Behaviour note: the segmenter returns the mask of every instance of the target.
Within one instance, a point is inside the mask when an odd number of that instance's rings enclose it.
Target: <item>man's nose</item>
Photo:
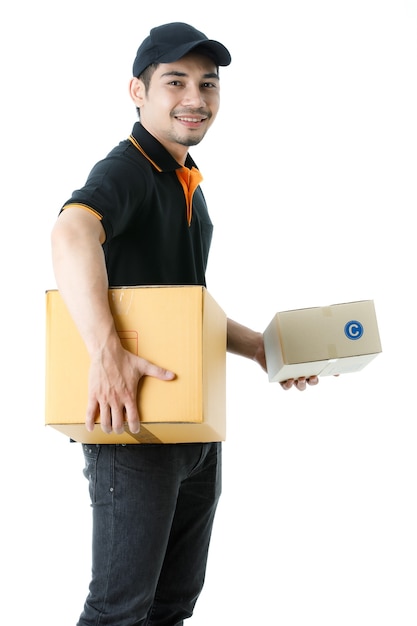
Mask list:
[[[205,104],[205,100],[202,92],[199,86],[190,85],[186,88],[182,101],[183,103],[193,107],[198,108]]]

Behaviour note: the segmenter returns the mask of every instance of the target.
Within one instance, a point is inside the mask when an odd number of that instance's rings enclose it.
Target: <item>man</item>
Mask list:
[[[95,165],[82,189],[76,190],[64,206],[52,232],[53,261],[57,284],[83,338],[91,358],[86,426],[90,431],[99,412],[102,430],[121,434],[126,424],[133,434],[141,429],[137,405],[138,382],[145,375],[169,382],[176,374],[127,351],[121,345],[108,304],[108,286],[204,284],[212,227],[200,186],[201,176],[187,149],[200,142],[213,122],[219,109],[220,89],[219,68],[232,62],[227,48],[185,23],[170,23],[153,29],[137,50],[129,92],[140,116],[130,137],[113,149],[107,157]],[[221,443],[195,444],[107,445],[83,446],[93,508],[93,561],[91,586],[78,625],[147,626],[180,626],[191,614],[203,585],[211,531],[221,487]],[[265,369],[265,358],[262,335],[228,319],[228,350],[256,361]],[[284,382],[284,389],[295,385],[302,391],[308,382],[315,385],[317,379]]]

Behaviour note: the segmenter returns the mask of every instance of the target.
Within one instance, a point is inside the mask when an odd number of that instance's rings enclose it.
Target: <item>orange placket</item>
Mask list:
[[[192,201],[195,190],[203,179],[203,177],[198,169],[193,166],[191,169],[184,166],[179,169],[176,169],[176,173],[179,180],[182,186],[184,193],[186,201],[187,211],[187,222],[190,227],[192,216]]]

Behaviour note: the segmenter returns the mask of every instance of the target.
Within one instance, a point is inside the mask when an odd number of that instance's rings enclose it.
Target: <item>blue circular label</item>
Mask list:
[[[348,339],[353,340],[359,340],[362,336],[364,331],[363,326],[359,321],[355,320],[350,320],[352,321],[347,322],[344,328],[344,332]]]

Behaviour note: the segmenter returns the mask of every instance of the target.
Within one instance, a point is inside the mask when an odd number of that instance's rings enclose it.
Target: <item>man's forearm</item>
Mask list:
[[[232,353],[252,359],[256,358],[260,343],[263,343],[262,333],[257,332],[234,321],[235,320],[227,319],[227,350]]]
[[[108,280],[103,251],[99,238],[90,232],[79,228],[63,214],[57,221],[52,233],[52,251],[53,265],[58,288],[85,343],[90,355],[100,350],[112,335],[115,335],[114,324],[108,301]]]

